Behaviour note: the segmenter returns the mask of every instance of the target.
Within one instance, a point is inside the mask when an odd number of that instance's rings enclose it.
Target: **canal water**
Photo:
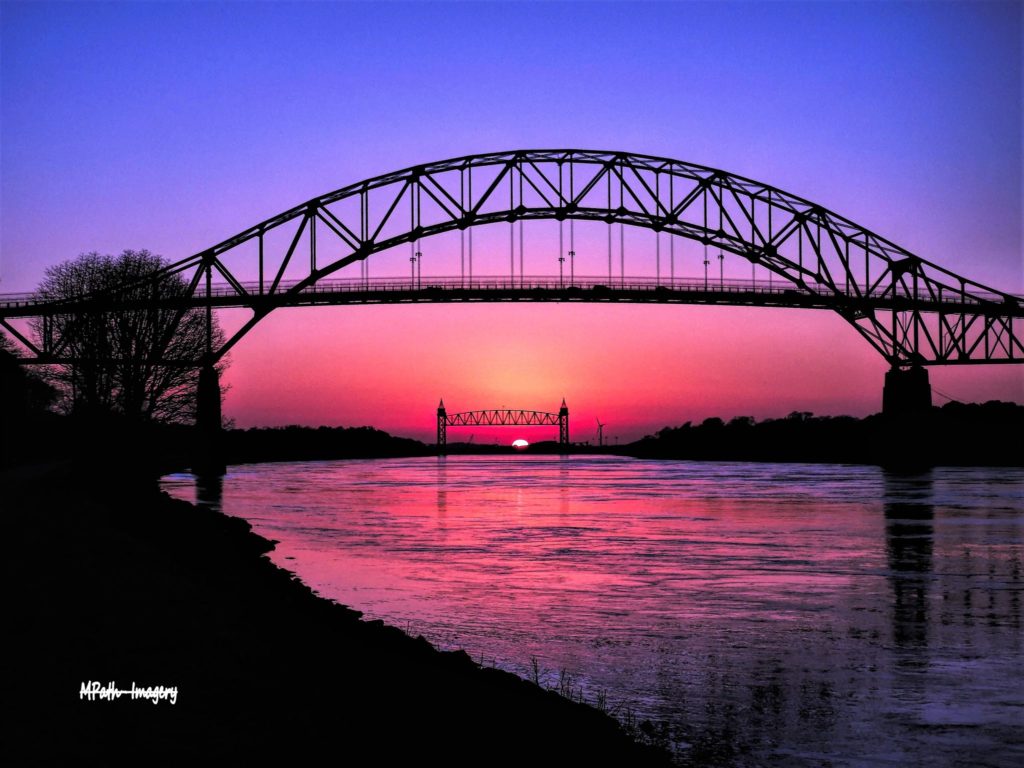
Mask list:
[[[475,660],[578,692],[626,717],[649,721],[670,740],[682,764],[737,766],[1024,766],[1024,469],[943,468],[905,476],[868,466],[651,461],[624,458],[515,455],[259,464],[232,467],[220,486],[197,488],[191,475],[168,475],[162,484],[173,496],[212,505],[251,522],[256,532],[279,542],[271,557],[320,593],[448,649],[464,648]]]

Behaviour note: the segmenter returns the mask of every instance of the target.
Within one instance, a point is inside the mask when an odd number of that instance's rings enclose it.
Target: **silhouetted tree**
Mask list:
[[[200,361],[206,350],[206,321],[204,309],[187,309],[172,335],[168,336],[179,310],[160,301],[187,294],[188,285],[180,275],[166,275],[156,279],[146,279],[166,264],[162,258],[147,251],[126,250],[117,257],[91,252],[47,269],[37,293],[47,300],[70,300],[114,292],[120,302],[138,302],[127,309],[68,312],[52,316],[47,332],[64,346],[61,356],[76,359],[76,364],[51,367],[47,376],[62,390],[62,408],[69,413],[118,413],[133,419],[184,422],[194,419],[198,368],[164,364],[168,361]],[[45,325],[41,318],[31,324],[41,344]],[[215,321],[213,331],[215,346],[223,342],[223,335]]]
[[[729,421],[727,425],[728,427],[736,429],[742,429],[752,427],[756,423],[754,418],[749,416],[736,416]]]
[[[813,416],[813,412],[801,411],[793,411],[785,417],[786,419],[794,421],[806,421],[810,420]]]

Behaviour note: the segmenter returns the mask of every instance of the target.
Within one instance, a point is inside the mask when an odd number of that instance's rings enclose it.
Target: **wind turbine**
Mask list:
[[[600,422],[599,418],[595,417],[598,427],[597,437],[598,439],[598,445],[599,447],[603,446],[603,429],[605,425],[601,422]]]

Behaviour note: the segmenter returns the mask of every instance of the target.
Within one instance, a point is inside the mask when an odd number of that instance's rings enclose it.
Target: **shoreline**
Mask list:
[[[501,670],[477,665],[464,651],[437,651],[429,643],[320,596],[266,556],[275,543],[253,533],[247,521],[174,499],[156,488],[153,478],[113,490],[92,467],[63,464],[9,469],[1,475],[12,545],[5,561],[13,594],[10,625],[14,683],[12,700],[20,702],[11,724],[11,752],[27,763],[109,761],[111,754],[145,754],[146,762],[173,762],[197,754],[232,759],[273,757],[292,761],[327,750],[345,755],[412,761],[438,758],[449,764],[478,764],[496,753],[516,762],[608,762],[635,765],[670,765],[668,753],[638,742],[613,717]],[[80,696],[82,684],[177,688],[177,702]]]
[[[570,458],[602,456],[657,461],[679,461],[705,463],[758,464],[794,464],[850,466],[874,466],[884,469],[914,471],[936,468],[1017,468],[1024,466],[1024,459],[1002,463],[974,462],[940,462],[923,464],[909,463],[889,463],[877,460],[803,457],[756,458],[739,455],[726,458],[699,455],[649,454],[638,452],[582,452],[571,450],[564,454],[549,452],[510,451],[506,452],[464,452],[456,454],[422,454],[368,455],[339,457],[310,457],[298,459],[289,457],[242,460],[228,459],[226,467],[280,463],[351,461],[366,461],[419,458],[456,458],[464,456],[549,456]],[[187,465],[178,465],[162,471],[162,475],[184,473],[199,476]]]
[[[895,418],[874,414],[860,419],[846,416],[814,416],[809,412],[794,412],[785,417],[758,422],[748,417],[736,417],[727,422],[717,417],[665,429],[634,442],[611,446],[597,446],[574,442],[565,453],[580,455],[611,455],[650,459],[776,463],[825,463],[871,465],[895,469],[919,469],[942,466],[1024,466],[1024,453],[1007,449],[1024,428],[1024,406],[1008,402],[990,401],[979,404],[950,403],[921,413]],[[257,463],[272,461],[405,457],[439,454],[436,446],[411,439],[392,436],[375,428],[291,427],[224,431],[221,441],[221,454],[225,464]],[[564,447],[553,441],[539,441],[524,449],[486,444],[448,443],[445,455],[561,455]]]

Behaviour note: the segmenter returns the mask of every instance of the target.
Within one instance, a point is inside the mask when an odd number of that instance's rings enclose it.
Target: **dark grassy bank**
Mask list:
[[[633,741],[611,717],[503,672],[478,666],[463,653],[440,653],[425,642],[323,599],[261,555],[273,547],[243,521],[176,501],[157,491],[142,465],[113,467],[106,460],[89,466],[23,467],[3,473],[4,518],[8,535],[5,562],[10,713],[4,752],[18,764],[176,763],[195,756],[235,764],[252,760],[304,764],[320,753],[341,764],[374,764],[380,761],[477,765],[498,761],[525,764],[659,765],[667,762],[666,754]],[[176,705],[138,700],[81,701],[80,684],[91,680],[150,686],[178,686]]]
[[[637,457],[706,460],[825,462],[859,463],[914,467],[953,465],[1024,466],[1024,406],[991,400],[983,404],[950,403],[915,416],[893,419],[878,414],[862,419],[850,417],[815,417],[808,413],[796,412],[785,418],[757,422],[749,418],[736,418],[727,423],[718,418],[708,419],[699,425],[686,424],[680,427],[663,429],[656,434],[621,448],[620,453]]]

